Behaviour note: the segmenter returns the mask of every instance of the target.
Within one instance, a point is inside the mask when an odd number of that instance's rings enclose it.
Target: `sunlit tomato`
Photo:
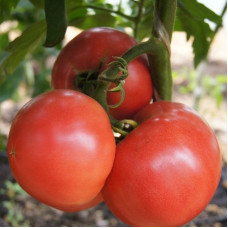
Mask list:
[[[184,105],[170,102],[155,102],[141,110],[136,116],[136,120],[142,123],[117,145],[116,155],[113,168],[102,191],[104,199],[108,206],[116,216],[129,225],[136,226],[147,226],[151,227],[164,226],[180,226],[188,222],[200,213],[210,201],[217,187],[220,178],[221,168],[221,161],[219,147],[215,136],[207,124],[192,110]]]
[[[30,194],[38,200],[46,204],[64,211],[76,211],[86,207],[95,205],[101,201],[101,197],[99,194],[110,171],[114,160],[115,148],[115,143],[108,116],[100,105],[93,99],[79,92],[71,90],[58,90],[45,93],[33,99],[29,102],[19,111],[12,124],[9,136],[8,145],[8,156],[11,168],[14,175],[19,184]]]
[[[63,48],[54,65],[52,73],[52,86],[56,89],[74,89],[74,81],[78,74],[85,73],[92,70],[97,71],[103,71],[111,61],[116,60],[112,57],[120,56],[130,48],[138,43],[136,40],[123,32],[110,28],[100,27],[102,28],[94,28],[84,31],[73,39]],[[113,117],[119,119],[124,119],[129,118],[144,106],[149,103],[152,97],[152,84],[146,56],[142,56],[129,63],[128,77],[124,85],[125,91],[125,101],[117,108],[110,108],[110,112]],[[120,92],[112,93],[114,92],[108,92],[107,97],[108,104],[117,104],[120,100]]]

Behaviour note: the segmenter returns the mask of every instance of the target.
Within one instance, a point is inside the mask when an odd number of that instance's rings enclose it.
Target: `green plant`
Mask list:
[[[5,139],[7,138],[2,135],[0,135],[0,152],[3,151],[7,150],[6,149],[6,142],[7,140]]]
[[[215,99],[217,105],[219,108],[223,100],[224,102],[225,93],[227,89],[227,75],[216,75],[215,77],[205,76],[204,76],[202,80],[203,80],[203,88],[206,94],[207,94]]]
[[[155,5],[155,0],[146,0],[134,1],[130,0],[124,1],[114,1],[112,5],[103,0],[78,0],[80,1],[68,0],[65,1],[65,7],[63,7],[64,0],[61,0],[52,14],[51,5],[56,6],[51,0],[44,1],[13,0],[14,1],[1,0],[1,6],[0,23],[5,22],[13,24],[1,34],[0,47],[1,53],[0,60],[0,101],[10,98],[20,85],[25,82],[25,72],[23,69],[19,70],[21,64],[35,62],[39,69],[39,73],[34,70],[33,76],[35,79],[32,85],[33,94],[37,95],[50,89],[50,84],[46,83],[50,80],[50,70],[43,63],[52,55],[57,55],[61,46],[61,40],[64,36],[67,25],[74,26],[83,29],[88,29],[93,27],[104,26],[114,27],[123,30],[127,27],[132,28],[134,37],[139,41],[151,36],[151,22],[153,19],[153,13]],[[177,0],[177,15],[174,27],[175,31],[185,31],[187,34],[187,39],[194,38],[193,47],[195,55],[194,61],[196,66],[206,57],[215,33],[219,29],[222,24],[222,18],[223,14],[217,16],[215,13],[196,1]],[[164,24],[173,23],[170,19],[172,11],[171,9],[159,16]],[[22,34],[16,39],[11,41],[11,34],[15,30]],[[207,19],[217,25],[214,31],[208,26]],[[46,43],[55,47],[49,49],[42,47],[44,41],[46,35]],[[10,90],[4,89],[5,82],[10,85]],[[171,26],[168,33],[171,34],[172,26]],[[45,13],[46,13],[47,26],[45,22]],[[153,33],[156,34],[156,25]],[[163,30],[157,29],[158,33]],[[169,4],[168,0],[165,4]]]
[[[8,200],[3,201],[3,205],[7,210],[6,221],[13,226],[29,226],[29,221],[24,219],[24,217],[21,211],[20,212],[16,206],[17,200],[17,199],[19,196],[23,198],[27,196],[26,192],[23,190],[17,182],[12,182],[8,180],[6,181],[5,182],[5,187],[4,189],[0,189],[2,191],[0,192],[4,194],[10,199]]]
[[[34,98],[20,110],[11,127],[8,144],[8,155],[11,167],[17,181],[33,196],[42,202],[65,211],[77,211],[93,205],[101,199],[101,192],[111,209],[124,221],[131,225],[143,226],[148,225],[182,225],[198,214],[206,205],[214,193],[218,182],[221,166],[219,150],[215,136],[208,126],[192,111],[183,105],[172,103],[172,72],[170,58],[170,44],[174,30],[187,32],[187,39],[193,36],[194,62],[195,67],[205,60],[216,31],[212,31],[205,21],[209,20],[216,23],[216,29],[221,26],[222,18],[195,0],[191,1],[183,0],[151,0],[126,1],[124,6],[122,1],[112,5],[106,4],[104,0],[59,0],[57,5],[55,0],[36,1],[32,0],[24,4],[29,7],[26,12],[33,12],[34,6],[39,7],[40,19],[35,18],[32,24],[22,16],[27,26],[20,36],[6,46],[6,53],[0,65],[1,78],[0,83],[4,84],[29,54],[39,52],[42,57],[46,57],[43,52],[47,48],[60,54],[56,61],[52,76],[53,87],[67,88],[75,86],[78,91],[62,89],[48,92]],[[153,105],[145,106],[153,108],[140,119],[130,119],[136,111],[143,112],[142,106],[137,110],[131,110],[126,116],[119,110],[118,114],[111,112],[112,108],[118,110],[129,96],[133,99],[127,104],[136,104],[136,98],[145,99],[138,95],[139,91],[145,92],[149,82],[150,90],[153,85]],[[84,34],[90,35],[97,30],[121,34],[130,42],[119,51],[120,46],[108,36],[107,41],[91,46],[97,48],[98,53],[86,50],[90,45],[82,45],[85,40]],[[137,76],[145,70],[151,78],[142,86],[144,80],[141,75],[137,86],[133,86],[133,82],[127,82],[131,77],[131,63],[142,57],[148,60],[149,69],[142,61],[142,68]],[[69,45],[82,38],[82,43],[71,46],[62,47],[62,42],[68,25],[73,25],[85,31],[75,38]],[[115,27],[123,31],[126,26],[130,27],[137,42],[126,34],[110,28],[98,28],[102,26]],[[110,94],[120,92],[119,102],[109,103]],[[3,10],[6,16],[13,14],[8,8],[9,4],[4,0],[5,6]],[[133,91],[132,95],[128,95],[128,87],[124,87],[124,83],[129,84]],[[43,85],[48,85],[50,81],[40,76]],[[30,80],[27,76],[27,84],[35,84],[36,80]],[[152,92],[151,89],[144,105],[148,103]],[[124,11],[125,6],[129,7],[130,15]],[[102,60],[106,57],[112,58],[112,62]],[[116,51],[108,55],[113,45]],[[117,143],[116,157],[115,150],[114,135]],[[90,42],[99,42],[94,36]],[[162,178],[166,179],[163,185],[159,182]],[[106,37],[105,33],[101,33],[100,39]],[[183,207],[187,201],[186,214]],[[42,92],[34,89],[33,94]],[[107,176],[108,181],[102,192]],[[85,55],[89,58],[81,62]],[[155,180],[158,184],[153,184],[150,180]],[[113,82],[116,86],[110,89]],[[194,195],[196,187],[198,195]],[[15,7],[18,1],[12,3]],[[164,218],[161,212],[165,212]],[[190,181],[192,185],[188,187]]]
[[[199,86],[198,81],[197,73],[194,69],[187,73],[185,69],[182,73],[173,75],[174,80],[182,81],[183,85],[179,85],[178,87],[178,91],[183,94],[192,93],[192,95],[195,91],[197,89],[201,96],[207,95],[211,97],[216,100],[217,107],[220,107],[221,104],[224,99],[226,90],[227,80],[227,76],[225,75],[215,75],[217,76],[204,75],[202,78],[201,86]]]

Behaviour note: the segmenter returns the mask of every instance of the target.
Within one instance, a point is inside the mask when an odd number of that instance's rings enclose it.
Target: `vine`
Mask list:
[[[176,7],[176,0],[166,0],[164,1],[156,0],[155,5],[151,36],[148,41],[142,42],[130,49],[120,57],[116,58],[117,60],[113,62],[110,67],[98,75],[96,88],[93,94],[93,98],[97,100],[103,107],[108,114],[107,93],[109,90],[110,83],[115,83],[116,87],[110,91],[121,91],[121,99],[119,103],[115,105],[115,107],[119,106],[122,102],[124,98],[124,93],[123,84],[128,74],[127,71],[127,65],[129,62],[143,54],[147,54],[149,62],[152,80],[154,88],[154,100],[171,100],[172,94],[172,74],[170,60],[170,45],[175,17]],[[126,135],[124,129],[124,123],[114,119],[109,115],[114,131],[119,132],[122,136]],[[137,28],[142,12],[144,0],[139,1],[139,8],[134,32],[137,36]],[[122,71],[122,76],[118,77],[116,76]],[[168,17],[167,15],[167,11],[169,11]]]

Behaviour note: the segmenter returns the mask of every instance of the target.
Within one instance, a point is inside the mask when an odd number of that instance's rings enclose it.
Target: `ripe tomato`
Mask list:
[[[115,151],[115,143],[108,116],[100,105],[93,99],[79,92],[71,90],[58,90],[45,93],[33,99],[29,102],[19,111],[12,124],[9,136],[8,145],[8,155],[11,168],[14,175],[19,184],[30,194],[38,200],[46,204],[64,211],[75,211],[86,206],[92,206],[101,200],[101,196],[97,196],[102,188],[107,177],[111,170],[113,164]]]
[[[209,202],[215,192],[220,178],[221,168],[221,161],[219,147],[215,136],[209,127],[195,112],[183,105],[170,102],[155,102],[141,110],[136,116],[140,121],[144,121],[123,140],[117,146],[115,159],[113,168],[102,191],[103,196],[105,201],[114,214],[126,223],[133,226],[172,226],[180,226],[191,220],[200,213]]]
[[[93,207],[97,205],[103,201],[103,197],[101,193],[101,191],[96,197],[86,203],[79,205],[74,205],[70,207],[69,206],[63,207],[61,207],[61,210],[67,212],[77,212]]]
[[[84,31],[73,39],[63,48],[54,65],[52,73],[52,86],[56,89],[74,89],[74,81],[78,74],[85,73],[92,70],[99,71],[103,71],[107,66],[106,64],[114,60],[114,56],[120,56],[130,48],[138,43],[136,40],[123,32],[110,28],[102,28],[94,28]],[[152,85],[147,60],[145,56],[142,56],[129,63],[129,74],[124,86],[125,92],[125,100],[118,108],[110,108],[110,112],[113,117],[117,119],[125,119],[131,117],[144,106],[149,103],[152,97]],[[117,104],[120,100],[120,92],[107,92],[107,98],[108,104]]]

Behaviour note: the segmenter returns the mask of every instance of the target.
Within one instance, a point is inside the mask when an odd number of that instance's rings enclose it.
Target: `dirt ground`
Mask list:
[[[80,226],[85,227],[91,227],[96,226],[103,227],[107,226],[114,227],[116,226],[123,227],[127,226],[113,215],[104,202],[93,208],[76,213],[65,213],[42,204],[23,192],[16,183],[11,173],[5,151],[0,151],[0,227],[9,226],[20,226],[61,227],[65,226],[76,227]],[[212,200],[202,213],[189,223],[184,226],[189,227],[227,227],[227,128],[227,96],[225,91],[223,102],[219,108],[218,108],[214,99],[206,95],[201,98],[198,112],[203,116],[213,129],[218,139],[222,155],[223,166],[221,179],[217,190]],[[221,31],[219,35],[214,42],[208,61],[209,62],[206,68],[206,73],[213,77],[219,74],[226,74],[227,67],[226,62],[226,51],[224,51],[224,44],[226,47],[226,31]],[[184,34],[174,34],[172,45],[172,62],[173,68],[176,72],[181,73],[183,66],[192,70],[192,58],[191,43],[186,43]],[[10,99],[0,104],[0,135],[7,137],[13,117],[27,99],[21,103],[14,104]],[[178,80],[174,82],[174,89],[173,100],[184,103],[192,107],[194,106],[194,96],[187,94],[180,94],[178,88],[184,81]]]

